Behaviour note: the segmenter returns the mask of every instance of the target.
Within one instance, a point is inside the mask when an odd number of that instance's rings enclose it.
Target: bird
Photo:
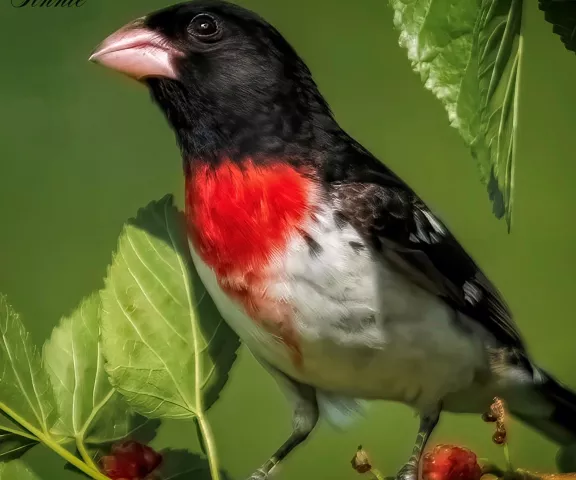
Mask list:
[[[479,414],[488,410],[495,396],[504,400],[511,414],[563,447],[576,443],[576,394],[533,361],[504,297],[442,220],[401,177],[346,132],[341,126],[305,62],[276,27],[245,7],[219,0],[199,0],[172,5],[134,20],[102,40],[89,60],[143,84],[171,128],[182,157],[186,227],[191,256],[200,277],[220,313],[265,370],[275,378],[292,403],[293,428],[289,437],[248,479],[267,480],[283,460],[308,439],[321,417],[337,426],[349,423],[364,411],[366,402],[379,400],[404,404],[416,411],[420,423],[411,454],[397,472],[398,480],[417,480],[426,445],[443,412]]]

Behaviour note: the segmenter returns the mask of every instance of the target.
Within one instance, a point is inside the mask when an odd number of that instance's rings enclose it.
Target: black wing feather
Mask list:
[[[415,282],[442,298],[452,307],[480,323],[500,342],[509,347],[524,351],[523,342],[513,321],[511,313],[502,296],[440,219],[429,209],[422,199],[397,176],[360,146],[352,141],[353,154],[340,152],[324,164],[324,177],[328,190],[336,201],[341,215],[347,218],[372,246],[391,261]]]

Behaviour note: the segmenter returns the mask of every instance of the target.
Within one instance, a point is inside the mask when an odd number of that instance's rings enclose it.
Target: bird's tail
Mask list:
[[[544,371],[539,370],[539,381],[532,387],[531,391],[521,399],[517,398],[515,402],[509,403],[510,412],[525,423],[539,431],[551,440],[561,446],[571,446],[576,444],[576,393],[562,384]],[[530,403],[531,407],[527,408]]]

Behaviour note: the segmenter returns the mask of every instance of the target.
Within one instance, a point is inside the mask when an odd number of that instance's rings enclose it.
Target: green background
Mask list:
[[[385,0],[360,0],[353,2],[294,0],[242,0],[242,4],[252,8],[278,27],[306,60],[343,127],[411,183],[438,212],[506,296],[535,358],[559,377],[576,388],[576,322],[574,315],[576,248],[576,194],[572,185],[576,176],[576,58],[562,46],[533,0],[526,1],[525,40],[516,185],[515,224],[509,236],[504,223],[495,219],[473,163],[457,132],[449,127],[444,109],[412,72],[392,24],[392,13]],[[9,0],[2,0],[0,7],[0,49],[2,62],[0,80],[0,291],[6,293],[40,345],[62,315],[70,313],[82,297],[99,288],[123,221],[146,203],[171,191],[182,197],[180,158],[171,132],[142,86],[87,62],[88,54],[105,36],[128,21],[170,3],[162,0],[87,0],[83,8],[12,8]],[[223,466],[238,480],[242,480],[284,440],[290,429],[290,410],[273,382],[244,349],[226,390],[210,414]],[[349,463],[357,445],[362,442],[380,469],[391,475],[409,455],[418,422],[408,407],[389,403],[376,403],[367,418],[343,434],[322,425],[310,441],[286,462],[277,478],[324,478],[333,480],[358,478]],[[462,443],[495,460],[502,460],[501,450],[491,444],[492,428],[475,417],[445,415],[433,441]],[[515,423],[510,432],[512,458],[517,466],[544,471],[553,469],[555,448],[538,435]],[[193,425],[166,422],[153,445],[197,448]],[[41,479],[71,479],[77,476],[64,472],[59,458],[38,448],[26,456]]]

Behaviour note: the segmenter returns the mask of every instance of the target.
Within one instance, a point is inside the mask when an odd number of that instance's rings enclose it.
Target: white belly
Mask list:
[[[322,252],[311,254],[307,243],[299,236],[291,241],[288,253],[276,264],[278,280],[267,287],[267,295],[286,301],[292,306],[303,359],[302,368],[296,367],[281,342],[259,326],[244,313],[239,305],[222,291],[212,270],[206,266],[192,248],[193,261],[208,291],[223,316],[252,352],[291,377],[325,391],[357,398],[393,400],[404,402],[421,410],[434,407],[445,395],[465,389],[473,382],[475,375],[486,366],[485,348],[480,337],[471,336],[459,326],[454,312],[435,296],[423,290],[390,268],[380,260],[374,261],[372,254],[352,227],[338,228],[330,215],[322,215],[305,230],[322,246]]]

